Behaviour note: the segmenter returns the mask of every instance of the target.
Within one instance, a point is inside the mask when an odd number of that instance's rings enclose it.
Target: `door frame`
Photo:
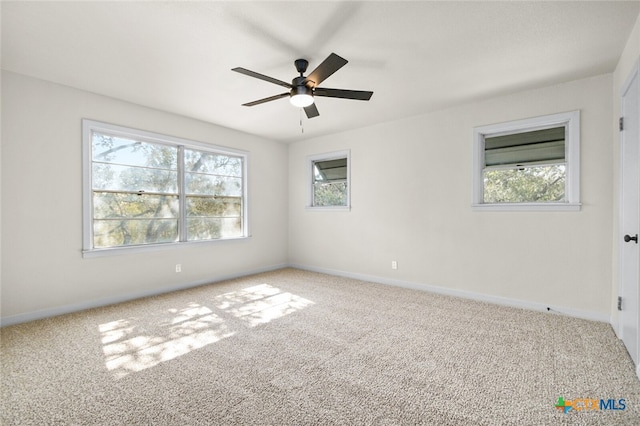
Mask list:
[[[618,229],[615,236],[618,241],[618,295],[624,298],[623,285],[623,258],[622,253],[627,243],[623,241],[622,236],[626,231],[622,229],[623,223],[623,203],[625,195],[623,191],[624,187],[623,183],[624,177],[623,169],[624,153],[623,147],[624,137],[624,132],[620,131],[618,139],[619,149],[619,164],[618,168],[619,176],[619,185],[618,192],[619,196],[618,203]],[[624,98],[634,80],[639,78],[638,83],[640,85],[640,57],[632,67],[620,91],[620,116],[623,116]],[[635,320],[636,324],[637,340],[636,356],[639,358],[636,366],[636,375],[640,380],[640,310],[638,310]],[[623,318],[625,314],[624,309],[618,312],[618,328],[617,333],[619,338],[623,340]],[[640,126],[640,117],[635,117],[638,121],[637,125]],[[638,292],[640,295],[640,279],[637,285],[639,285]],[[638,93],[638,101],[640,104],[640,93]],[[638,161],[640,166],[640,154]]]

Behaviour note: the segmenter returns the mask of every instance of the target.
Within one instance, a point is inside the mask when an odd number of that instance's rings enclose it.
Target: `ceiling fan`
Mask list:
[[[298,59],[294,61],[296,69],[300,74],[289,83],[240,67],[235,68],[231,70],[288,88],[290,91],[244,104],[242,106],[253,106],[289,96],[291,103],[295,106],[304,108],[307,117],[312,118],[320,115],[314,101],[314,96],[368,101],[374,92],[368,91],[363,91],[325,88],[318,87],[318,85],[349,62],[335,53],[331,53],[319,66],[306,77],[302,75],[307,71],[308,61],[304,59]]]

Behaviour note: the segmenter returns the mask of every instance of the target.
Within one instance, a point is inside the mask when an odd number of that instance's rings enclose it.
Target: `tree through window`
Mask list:
[[[90,152],[90,163],[85,165],[85,213],[85,246],[86,250],[241,237],[246,236],[245,165],[245,155],[218,151],[202,144],[98,123],[85,120],[85,149]],[[86,163],[89,156],[85,154]]]
[[[579,111],[574,111],[474,128],[474,170],[473,207],[477,209],[496,210],[580,210],[579,172],[579,151],[580,129]]]
[[[349,151],[341,151],[332,153],[316,155],[308,157],[310,183],[309,188],[309,194],[308,207],[312,208],[339,209],[349,208],[350,198],[349,174],[350,162],[350,155]]]

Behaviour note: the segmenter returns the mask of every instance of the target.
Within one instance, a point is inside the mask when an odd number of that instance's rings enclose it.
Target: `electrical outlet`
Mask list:
[[[399,269],[398,268],[398,264],[397,261],[393,260],[392,262],[391,260],[391,268],[395,270]]]
[[[182,268],[181,270],[181,264],[176,264],[175,269],[176,273],[177,273],[181,272]]]

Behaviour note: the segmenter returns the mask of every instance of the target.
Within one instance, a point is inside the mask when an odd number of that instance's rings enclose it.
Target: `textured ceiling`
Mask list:
[[[4,69],[198,119],[272,139],[289,142],[437,110],[473,100],[612,72],[640,10],[640,1],[568,2],[444,2],[309,2],[305,1],[287,2],[18,2],[2,1],[2,65]],[[285,99],[245,108],[240,104],[284,92],[282,87],[230,71],[235,67],[243,67],[287,82],[297,75],[292,62],[299,57],[310,60],[309,72],[333,51],[350,62],[323,83],[324,87],[375,91],[370,102],[323,98],[315,100],[321,116],[309,119]],[[300,119],[305,127],[301,134]]]

